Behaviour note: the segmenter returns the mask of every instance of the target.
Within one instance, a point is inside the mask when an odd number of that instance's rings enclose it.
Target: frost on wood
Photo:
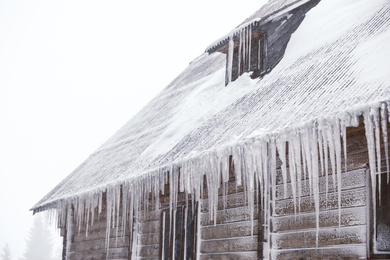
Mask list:
[[[284,196],[288,197],[287,190],[291,190],[295,214],[299,215],[300,201],[303,182],[309,180],[310,194],[315,206],[316,222],[316,241],[318,246],[318,234],[320,226],[319,217],[320,210],[319,199],[319,177],[332,175],[336,187],[338,191],[338,208],[341,213],[341,176],[346,168],[342,163],[346,155],[345,151],[346,127],[357,127],[359,121],[359,117],[363,115],[368,146],[370,170],[373,193],[377,186],[376,177],[380,170],[380,144],[377,140],[383,139],[387,143],[387,131],[382,131],[382,137],[378,135],[380,128],[386,129],[389,119],[389,102],[379,102],[368,106],[360,107],[339,113],[338,115],[311,121],[303,125],[276,133],[256,136],[203,154],[147,173],[109,186],[104,191],[86,193],[74,198],[60,201],[57,205],[57,212],[61,223],[69,222],[69,209],[74,208],[75,225],[87,227],[93,225],[93,215],[95,211],[101,212],[103,192],[106,194],[107,216],[107,226],[106,247],[110,248],[110,233],[113,229],[116,237],[123,237],[126,229],[132,231],[136,225],[139,213],[154,207],[159,208],[159,196],[164,193],[164,186],[169,184],[169,204],[170,218],[174,221],[178,200],[178,193],[185,193],[185,200],[193,200],[192,205],[202,201],[203,188],[207,185],[208,205],[208,211],[215,224],[218,205],[218,190],[226,187],[229,177],[229,157],[232,156],[236,185],[244,187],[247,209],[253,222],[255,194],[260,192],[261,203],[264,216],[265,225],[269,224],[269,217],[276,214],[268,212],[270,200],[275,196],[277,172],[277,158],[280,158],[283,184]],[[388,162],[388,153],[385,147],[386,162]],[[328,162],[330,162],[332,170],[327,167]],[[224,202],[226,193],[222,192]],[[266,194],[273,193],[271,198]],[[132,240],[137,244],[137,239]],[[135,255],[137,250],[132,250]]]

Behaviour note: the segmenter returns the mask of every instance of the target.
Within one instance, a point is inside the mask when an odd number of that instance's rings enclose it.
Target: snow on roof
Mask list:
[[[252,79],[246,73],[225,88],[225,55],[220,53],[204,54],[189,65],[187,69],[180,75],[73,172],[38,203],[32,208],[37,211],[50,207],[53,203],[93,191],[98,192],[104,191],[108,186],[119,185],[128,179],[138,178],[157,169],[174,164],[178,165],[189,158],[197,157],[209,151],[244,141],[252,137],[279,133],[319,118],[334,116],[343,111],[353,111],[378,101],[390,100],[390,50],[388,46],[390,39],[390,2],[386,0],[327,0],[321,2],[307,14],[305,19],[290,40],[284,58],[268,75],[261,79]],[[274,4],[285,4],[295,1],[275,1]],[[266,12],[261,9],[253,16],[259,16]]]

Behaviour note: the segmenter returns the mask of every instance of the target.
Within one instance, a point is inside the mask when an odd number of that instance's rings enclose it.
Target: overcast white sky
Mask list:
[[[107,1],[95,0],[0,0],[0,203],[1,207],[0,222],[0,250],[8,242],[15,260],[23,254],[27,234],[32,224],[32,213],[28,210],[84,160],[174,78],[212,42],[227,33],[260,7],[267,0],[244,0],[240,1],[212,0],[183,1],[175,0],[124,1],[118,0]]]

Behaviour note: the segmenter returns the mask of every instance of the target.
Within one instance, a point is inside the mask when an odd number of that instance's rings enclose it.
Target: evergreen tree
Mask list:
[[[12,259],[10,250],[8,244],[7,244],[3,247],[3,251],[1,256],[1,260],[10,260]]]
[[[36,216],[31,230],[29,236],[27,240],[27,247],[23,256],[20,260],[52,260],[53,243],[49,232],[41,216]]]

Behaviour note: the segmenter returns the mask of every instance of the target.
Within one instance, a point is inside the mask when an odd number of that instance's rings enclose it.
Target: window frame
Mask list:
[[[368,220],[367,227],[367,231],[368,249],[367,256],[371,259],[390,259],[390,247],[388,251],[378,251],[376,247],[376,235],[377,223],[376,218],[377,206],[378,189],[373,193],[372,186],[372,182],[369,169],[367,169],[366,174],[368,187],[367,191],[367,210],[368,214],[367,222]],[[377,184],[376,187],[378,187],[378,177],[385,179],[385,185],[387,185],[386,193],[390,194],[390,184],[387,184],[387,172],[383,171],[381,173],[376,175],[376,180]],[[385,197],[384,194],[380,194],[382,198]],[[384,188],[380,190],[384,193]],[[383,179],[382,181],[382,187],[384,184]]]

